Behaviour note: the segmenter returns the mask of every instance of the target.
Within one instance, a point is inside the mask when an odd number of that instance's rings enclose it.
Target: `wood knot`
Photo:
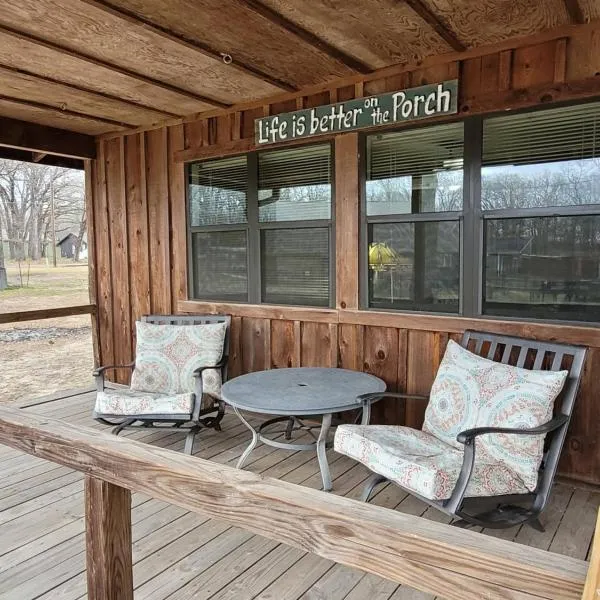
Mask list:
[[[383,350],[379,350],[377,353],[377,358],[380,359],[384,359],[386,356],[385,352]]]
[[[365,370],[369,370],[370,366],[368,362],[364,362],[363,365],[363,367]]]
[[[337,537],[349,538],[353,538],[354,534],[352,530],[346,526],[340,525],[326,525],[325,528],[328,534]]]
[[[573,438],[570,442],[570,448],[576,452],[580,452],[582,447],[581,443],[577,438]]]
[[[552,95],[548,93],[541,96],[540,101],[543,103],[553,102],[553,97]]]
[[[469,112],[470,108],[471,107],[467,104],[465,104],[461,106],[461,112]]]
[[[340,307],[343,309],[345,309],[347,305],[346,304],[343,300],[340,304]]]

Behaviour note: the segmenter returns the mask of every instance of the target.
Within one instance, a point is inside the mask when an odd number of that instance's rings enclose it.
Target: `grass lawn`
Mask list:
[[[70,317],[0,325],[0,402],[34,398],[58,391],[92,384],[93,354],[89,314]],[[6,313],[85,304],[89,303],[87,264],[67,262],[61,263],[55,268],[44,263],[20,264],[10,263],[6,264],[9,288],[0,292],[0,313]]]

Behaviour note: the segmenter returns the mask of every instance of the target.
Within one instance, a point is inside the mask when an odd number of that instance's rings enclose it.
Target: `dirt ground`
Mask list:
[[[32,399],[59,391],[92,385],[93,354],[90,315],[0,325],[0,402]],[[0,313],[87,304],[89,300],[88,289],[88,268],[86,264],[64,263],[55,268],[44,264],[22,265],[20,273],[17,264],[7,264],[9,288],[0,292]]]

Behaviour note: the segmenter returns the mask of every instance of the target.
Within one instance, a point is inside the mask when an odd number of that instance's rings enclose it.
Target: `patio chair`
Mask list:
[[[527,523],[543,531],[538,517],[546,505],[553,482],[579,386],[586,352],[585,348],[471,331],[466,331],[460,345],[450,340],[429,397],[387,392],[371,395],[370,399],[388,396],[406,400],[429,400],[422,430],[399,426],[373,425],[340,425],[336,431],[334,449],[364,464],[374,473],[364,489],[362,500],[368,501],[377,485],[388,480],[430,505],[456,519],[455,525],[501,528]]]
[[[184,316],[166,315],[144,316],[137,324],[136,360],[129,365],[106,366],[96,369],[94,373],[97,390],[94,418],[102,423],[113,426],[112,432],[117,436],[124,428],[141,427],[170,427],[187,431],[184,452],[192,455],[195,436],[202,428],[213,428],[220,431],[220,423],[224,415],[225,406],[220,397],[221,384],[226,381],[229,341],[230,317],[210,315]],[[132,371],[130,388],[118,387],[106,388],[104,376],[107,370],[128,369]]]

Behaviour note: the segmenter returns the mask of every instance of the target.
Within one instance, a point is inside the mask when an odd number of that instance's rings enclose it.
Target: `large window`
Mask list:
[[[375,307],[458,313],[459,308],[460,254],[460,219],[463,201],[463,124],[457,123],[390,134],[367,136],[367,163],[365,189],[366,215],[368,306]]]
[[[600,322],[600,102],[579,105],[519,113],[483,119],[474,117],[455,124],[429,126],[395,133],[365,136],[366,156],[363,221],[363,307],[458,313],[468,316],[482,315]]]
[[[329,306],[332,301],[332,230],[332,172],[331,147],[328,143],[291,149],[254,153],[239,157],[193,163],[189,168],[189,212],[191,243],[190,273],[194,298],[260,303],[293,304],[311,306]]]
[[[600,321],[600,156],[600,104],[587,104],[577,106],[492,118],[484,121],[481,181],[481,205],[484,219],[483,314]]]

